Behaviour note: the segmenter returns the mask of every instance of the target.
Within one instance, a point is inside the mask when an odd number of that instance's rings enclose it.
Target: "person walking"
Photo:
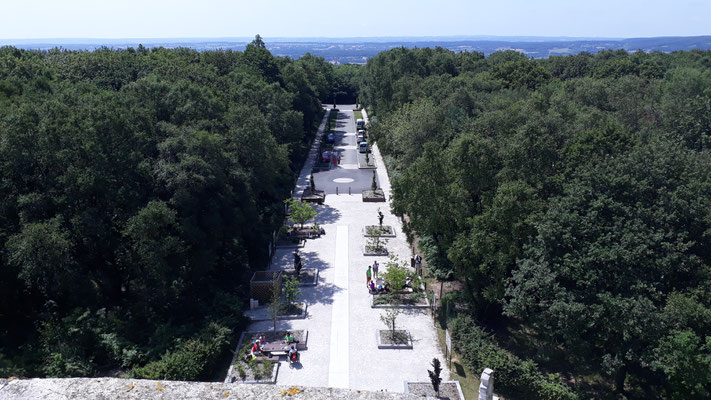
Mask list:
[[[370,282],[372,277],[371,266],[369,265],[366,272],[367,284]]]
[[[421,265],[421,258],[418,253],[418,255],[415,258],[415,271],[419,273],[419,272]]]
[[[376,279],[378,278],[379,266],[378,262],[376,261],[374,261],[372,268],[374,278]]]

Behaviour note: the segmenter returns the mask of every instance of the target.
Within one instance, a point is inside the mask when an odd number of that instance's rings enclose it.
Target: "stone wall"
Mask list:
[[[252,385],[203,382],[160,381],[133,379],[103,378],[32,379],[12,379],[0,379],[0,399],[5,400],[25,399],[30,400],[40,399],[51,400],[79,399],[118,400],[166,399],[175,400],[230,399],[253,400],[288,399],[312,400],[321,399],[388,400],[402,399],[407,400],[424,399],[419,397],[402,393],[374,392],[355,390],[328,388],[298,387],[299,391],[293,390],[289,393],[290,387],[271,385]]]

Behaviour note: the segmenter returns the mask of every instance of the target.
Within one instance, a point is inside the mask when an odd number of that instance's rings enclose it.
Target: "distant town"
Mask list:
[[[334,64],[365,64],[368,59],[383,51],[398,47],[414,48],[433,47],[440,47],[455,51],[482,52],[486,55],[503,50],[511,50],[518,51],[532,58],[546,58],[551,56],[576,54],[582,52],[596,53],[603,50],[622,50],[633,52],[640,50],[646,52],[670,52],[682,50],[711,50],[711,36],[634,38],[577,38],[555,37],[512,37],[476,36],[474,37],[419,37],[344,38],[264,38],[267,47],[274,56],[283,57],[298,58],[308,53],[322,57],[328,62]],[[138,46],[171,48],[186,47],[203,51],[219,49],[242,51],[253,38],[213,38],[155,39],[54,39],[0,40],[0,46],[9,45],[26,49],[49,50],[55,48],[74,50],[92,50],[103,47],[118,49]]]

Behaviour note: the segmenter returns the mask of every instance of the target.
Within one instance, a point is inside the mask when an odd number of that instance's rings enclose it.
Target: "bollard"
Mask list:
[[[351,188],[349,185],[349,195],[351,195]]]
[[[338,189],[338,187],[336,187],[336,194],[338,195],[339,194]]]

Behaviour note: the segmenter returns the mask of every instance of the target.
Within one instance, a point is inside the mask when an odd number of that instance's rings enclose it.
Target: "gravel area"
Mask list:
[[[427,396],[432,397],[437,397],[431,383],[417,382],[408,382],[408,393],[423,397]],[[458,389],[455,383],[447,382],[442,382],[440,385],[439,399],[460,400]]]

